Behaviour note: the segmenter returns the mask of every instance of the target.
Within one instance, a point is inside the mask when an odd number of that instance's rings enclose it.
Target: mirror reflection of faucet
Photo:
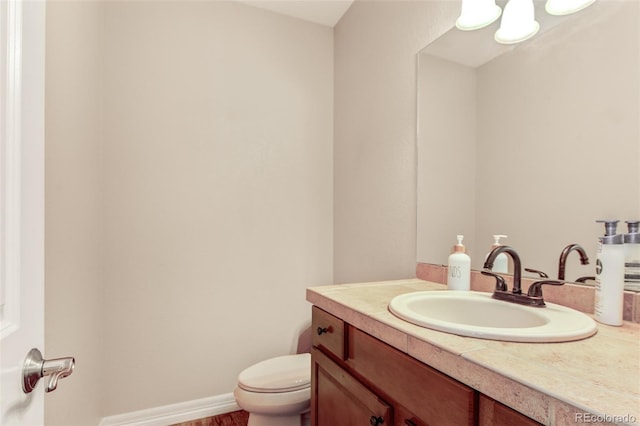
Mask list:
[[[568,255],[573,251],[577,251],[580,256],[580,261],[582,265],[589,265],[589,260],[585,250],[580,244],[574,243],[566,246],[561,253],[559,258],[558,277],[559,280],[564,280],[565,278],[566,263]],[[579,282],[583,282],[589,279],[595,279],[595,277],[592,278],[588,277],[581,277],[584,281],[577,281]]]
[[[580,256],[580,261],[582,265],[589,265],[589,260],[585,250],[580,244],[573,243],[566,246],[561,253],[559,259],[558,274],[557,279],[563,281],[566,279],[566,264],[568,256],[572,251],[577,251]],[[524,271],[536,274],[542,278],[549,278],[548,274],[542,271],[530,268],[525,268]],[[595,281],[595,276],[584,276],[576,279],[575,282],[584,283],[589,280]]]

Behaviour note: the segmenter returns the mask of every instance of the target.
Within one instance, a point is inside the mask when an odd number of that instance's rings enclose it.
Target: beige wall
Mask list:
[[[47,128],[47,340],[67,354],[72,343],[90,353],[78,358],[76,389],[47,400],[47,424],[93,424],[93,418],[232,391],[236,372],[253,361],[292,350],[296,333],[309,317],[303,288],[319,283],[339,282],[414,276],[416,252],[416,52],[443,32],[460,7],[454,2],[356,2],[333,31],[327,28],[227,3],[193,3],[177,10],[174,3],[113,3],[103,12],[71,2],[58,3],[48,15],[48,85],[52,87],[46,104],[66,115],[57,132]],[[89,258],[87,278],[75,269],[75,258]],[[68,417],[77,400],[85,401],[84,413]],[[67,268],[51,273],[63,264],[52,261],[65,255]],[[68,313],[86,309],[90,312],[80,319]],[[66,181],[54,191],[51,187],[56,180]],[[248,319],[236,319],[243,308]],[[98,361],[105,363],[98,378]]]
[[[101,258],[102,208],[100,150],[100,52],[99,48],[101,12],[98,3],[48,2],[46,11],[45,178],[45,353],[47,357],[75,356],[77,362],[73,377],[61,381],[57,391],[46,395],[45,404],[46,425],[97,424],[101,415],[101,393],[105,390],[102,372],[104,333],[103,275]]]
[[[332,29],[229,2],[121,2],[101,3],[55,2],[49,7],[47,21],[47,337],[48,353],[77,356],[77,370],[46,403],[47,424],[96,424],[98,417],[232,392],[238,372],[258,360],[295,351],[297,335],[310,322],[310,311],[303,291],[309,286],[332,282],[332,170],[333,70]]]
[[[356,1],[334,29],[335,115],[334,191],[335,215],[334,274],[336,282],[346,282],[397,278],[415,276],[416,239],[416,52],[445,31],[447,20],[455,19],[460,4],[450,1],[388,1],[378,2]]]
[[[461,234],[465,237],[463,242],[469,251],[470,243],[474,243],[476,202],[475,194],[476,154],[476,74],[474,69],[424,53],[419,55],[418,106],[419,122],[417,164],[417,185],[421,190],[417,191],[418,214],[417,233],[421,238],[417,245],[417,259],[446,259],[456,241],[456,235]]]

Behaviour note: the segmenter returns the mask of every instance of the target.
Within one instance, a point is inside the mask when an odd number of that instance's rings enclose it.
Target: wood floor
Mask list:
[[[248,418],[249,414],[244,411],[237,411],[235,412],[229,413],[211,417],[176,424],[171,426],[247,426]]]

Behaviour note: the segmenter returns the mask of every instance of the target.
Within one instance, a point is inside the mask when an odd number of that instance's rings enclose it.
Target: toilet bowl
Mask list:
[[[248,426],[302,426],[304,414],[309,412],[310,404],[310,381],[311,361],[310,354],[306,354],[289,355],[272,358],[258,363],[246,369],[239,374],[237,387],[234,391],[234,396],[239,407],[248,412],[249,416]]]

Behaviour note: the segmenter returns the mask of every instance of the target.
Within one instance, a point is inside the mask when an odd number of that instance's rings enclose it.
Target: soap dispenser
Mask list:
[[[508,256],[504,253],[500,253],[496,258],[493,265],[492,271],[495,273],[508,273]],[[491,250],[492,250],[502,245],[500,242],[500,238],[507,238],[507,235],[493,235],[494,241],[493,245],[491,246]]]
[[[597,250],[596,271],[595,305],[594,312],[596,320],[604,324],[616,326],[622,325],[623,311],[625,256],[622,235],[616,235],[616,227],[619,220],[598,220],[599,223],[605,223],[605,235],[599,238]]]
[[[632,221],[628,220],[626,222],[628,226],[628,233],[624,234],[625,269],[625,283],[636,288],[640,287],[640,220],[634,220]]]
[[[470,258],[466,253],[465,247],[462,243],[464,236],[462,235],[457,235],[457,243],[453,248],[453,252],[448,259],[448,269],[447,282],[449,290],[470,290],[470,268],[471,263]]]

